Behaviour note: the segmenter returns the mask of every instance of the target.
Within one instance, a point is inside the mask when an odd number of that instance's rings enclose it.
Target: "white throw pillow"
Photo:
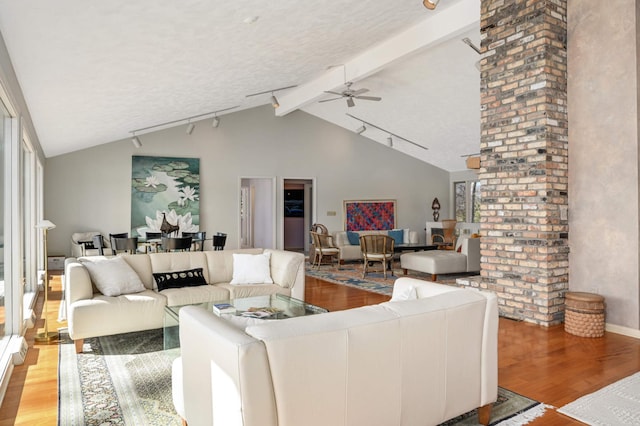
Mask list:
[[[271,253],[269,252],[254,255],[250,254],[243,254],[233,253],[233,277],[230,284],[272,284],[273,281],[270,275],[270,261]]]
[[[134,269],[121,257],[113,258],[96,258],[96,260],[81,260],[82,264],[87,268],[92,281],[101,293],[106,296],[118,296],[124,294],[137,293],[145,290],[144,286]]]

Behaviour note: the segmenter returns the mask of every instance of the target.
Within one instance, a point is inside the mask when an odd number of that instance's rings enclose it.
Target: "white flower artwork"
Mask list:
[[[178,227],[178,236],[182,231],[195,232],[199,230],[199,159],[193,158],[132,156],[132,179],[131,224],[132,236],[145,236],[145,232],[159,232],[164,220],[173,227]]]

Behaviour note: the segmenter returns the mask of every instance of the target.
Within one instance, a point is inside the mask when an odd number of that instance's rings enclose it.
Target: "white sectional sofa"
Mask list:
[[[351,244],[349,240],[347,231],[338,231],[333,234],[333,239],[334,243],[340,250],[340,263],[343,263],[348,260],[362,260],[362,255],[359,243],[355,244]],[[414,244],[418,243],[418,232],[407,230],[403,232],[403,244],[409,243]],[[360,235],[377,234],[387,235],[389,231],[383,230],[378,231],[357,231],[356,233]],[[353,241],[355,243],[355,236]]]
[[[115,257],[94,256],[83,258],[68,258],[65,263],[65,296],[69,336],[76,342],[76,350],[81,351],[84,338],[94,337],[163,327],[164,307],[279,293],[304,300],[304,254],[279,250],[245,249],[236,250],[161,253],[126,255]],[[182,285],[181,279],[191,280],[184,271],[193,271],[202,268],[200,279],[205,281],[207,285],[188,286],[158,290],[154,273],[162,277],[176,277],[175,286]],[[273,283],[255,284],[266,279],[243,276],[240,272],[251,273],[260,268],[250,268],[246,271],[234,270],[234,266],[250,264],[236,263],[245,260],[249,262],[256,260],[262,262],[264,275],[268,275]],[[101,278],[99,268],[97,273],[95,265],[101,267],[107,278]],[[99,277],[104,294],[100,292],[95,282]],[[122,284],[131,280],[132,289]],[[182,270],[183,274],[162,274]],[[234,284],[234,280],[240,282],[249,282],[249,284]],[[141,281],[142,287],[136,281],[136,276]]]
[[[406,275],[408,270],[412,270],[431,274],[431,278],[434,282],[439,274],[444,274],[470,272],[475,272],[480,271],[480,238],[474,238],[462,237],[457,240],[456,250],[437,250],[403,253],[400,257],[400,263],[404,273]]]
[[[242,426],[343,426],[434,425],[479,407],[481,423],[488,424],[491,404],[497,399],[497,353],[498,315],[497,300],[494,294],[452,287],[410,278],[400,278],[395,283],[392,300],[378,305],[250,325],[244,329],[199,307],[185,307],[180,312],[181,357],[174,363],[173,399],[178,411],[190,426],[211,425]]]

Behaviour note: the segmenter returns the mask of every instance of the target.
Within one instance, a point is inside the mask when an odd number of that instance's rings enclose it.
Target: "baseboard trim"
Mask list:
[[[606,331],[631,337],[638,339],[640,339],[640,330],[617,325],[613,324],[605,323],[605,329]]]

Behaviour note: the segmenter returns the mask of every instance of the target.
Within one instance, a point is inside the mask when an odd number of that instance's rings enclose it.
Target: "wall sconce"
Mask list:
[[[441,206],[437,197],[433,200],[431,208],[433,209],[433,216],[434,222],[438,222],[439,220],[439,211],[441,207]]]

